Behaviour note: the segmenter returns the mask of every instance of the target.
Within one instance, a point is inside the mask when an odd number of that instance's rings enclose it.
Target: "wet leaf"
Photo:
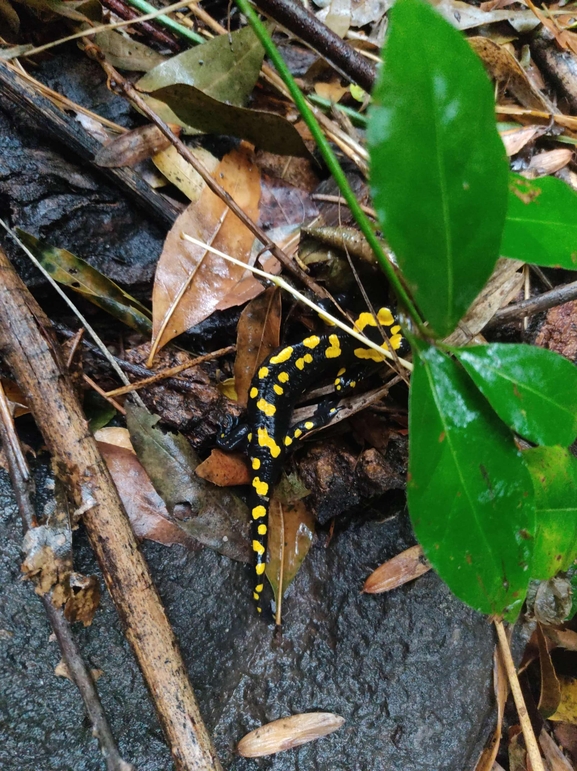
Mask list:
[[[574,766],[565,755],[560,747],[554,741],[543,726],[539,738],[539,743],[544,755],[547,764],[551,771],[574,771]]]
[[[513,173],[510,179],[508,208],[501,248],[502,255],[545,267],[562,267],[574,270],[577,266],[577,195],[564,181],[551,177],[545,177],[536,181],[531,181]]]
[[[532,442],[542,445],[570,445],[577,435],[577,366],[554,352],[541,348],[520,344],[494,344],[455,349],[454,353],[476,385],[502,420],[516,432]]]
[[[184,232],[240,260],[247,261],[255,237],[216,195],[205,187],[197,202],[189,206],[177,219],[166,239],[156,272],[153,293],[153,352],[190,327],[195,325],[210,315],[224,298],[232,292],[241,280],[245,270],[181,238]],[[224,157],[214,173],[219,182],[251,219],[257,220],[260,195],[259,172],[247,151],[235,150]]]
[[[245,105],[257,81],[264,56],[264,50],[250,26],[248,26],[238,31],[216,37],[200,46],[195,47],[173,57],[149,72],[137,83],[138,88],[147,92],[176,84],[187,84],[196,88],[216,100],[238,106]],[[165,104],[156,100],[150,100],[155,102],[155,110],[167,123],[180,123],[176,114]]]
[[[176,84],[155,90],[151,95],[157,100],[166,103],[176,115],[181,125],[195,128],[201,133],[232,136],[249,141],[258,148],[282,155],[306,157],[310,155],[299,133],[294,126],[281,116],[275,113],[254,110],[225,103],[217,100],[195,87],[183,84]]]
[[[548,720],[564,722],[574,725],[577,725],[577,679],[566,677],[560,677],[561,699],[558,707],[555,713],[549,716]]]
[[[90,391],[85,392],[83,402],[83,410],[89,422],[89,430],[93,433],[107,425],[117,413],[115,407],[107,400],[91,389]]]
[[[166,58],[148,46],[120,33],[115,30],[105,30],[94,35],[95,43],[103,53],[107,62],[116,68],[129,71],[148,71],[164,62]]]
[[[271,287],[249,303],[242,312],[237,328],[237,351],[234,367],[235,386],[238,402],[242,405],[246,405],[251,381],[260,363],[280,345],[281,297],[279,289],[275,287]]]
[[[511,620],[517,616],[523,602],[529,581],[535,524],[532,482],[511,435],[458,364],[435,349],[419,342],[410,392],[410,444],[408,502],[411,519],[415,533],[429,562],[456,595],[465,602],[483,613],[503,615]]]
[[[17,40],[20,28],[20,20],[17,13],[9,1],[10,0],[0,0],[0,34],[5,41],[9,43],[13,43]]]
[[[186,545],[190,542],[188,537],[170,515],[163,500],[156,491],[147,473],[136,456],[133,449],[114,444],[113,441],[103,441],[101,437],[111,440],[115,439],[114,435],[106,436],[106,432],[100,431],[97,435],[99,448],[112,477],[135,534],[139,538],[143,538],[167,545],[180,544]]]
[[[195,471],[198,476],[216,485],[223,487],[229,486],[246,485],[251,483],[252,476],[245,455],[240,453],[224,452],[218,449],[213,449],[209,457],[204,461],[198,465]]]
[[[287,483],[284,484],[285,495],[282,488],[276,490],[270,502],[269,515],[269,529],[268,548],[269,560],[266,567],[266,575],[272,587],[277,606],[281,603],[282,597],[295,577],[312,544],[315,528],[314,518],[308,510],[304,501],[296,499],[294,494],[287,496]]]
[[[71,623],[82,622],[85,627],[90,626],[100,603],[100,585],[96,576],[86,576],[80,573],[72,572],[70,576],[70,583],[71,593],[64,607],[64,614],[66,619]]]
[[[430,566],[425,559],[420,545],[416,545],[402,552],[378,567],[366,580],[363,589],[365,593],[377,594],[390,591],[399,587],[408,582],[417,578],[430,570]]]
[[[127,423],[133,445],[155,488],[165,502],[169,512],[182,529],[201,543],[228,557],[245,562],[250,562],[252,558],[248,533],[248,512],[245,504],[226,488],[218,488],[203,480],[194,473],[199,463],[198,457],[184,436],[178,433],[164,432],[157,424],[160,418],[130,404],[127,409]]]
[[[16,227],[17,235],[33,253],[43,266],[57,282],[72,289],[94,304],[107,312],[130,327],[145,334],[150,334],[151,328],[150,313],[146,307],[85,261],[66,250],[55,247]]]
[[[556,712],[560,702],[561,696],[560,684],[554,668],[546,639],[540,624],[537,624],[536,635],[539,653],[541,681],[540,695],[539,699],[538,710],[545,719]]]
[[[169,141],[155,125],[149,124],[130,131],[126,132],[102,147],[95,156],[94,161],[98,166],[109,168],[116,168],[126,166],[131,167],[171,146]]]
[[[523,451],[523,457],[532,477],[535,491],[536,520],[537,526],[531,576],[536,579],[546,580],[567,569],[577,556],[577,460],[567,449],[559,447],[541,447]]]
[[[496,128],[492,88],[482,65],[464,38],[423,0],[404,0],[393,7],[390,16],[390,31],[383,50],[383,66],[373,93],[374,106],[370,109],[368,131],[373,199],[383,233],[392,248],[416,302],[438,335],[448,336],[483,287],[497,261],[507,201],[507,167],[505,151]]]
[[[261,757],[297,747],[332,733],[343,725],[345,721],[342,717],[332,713],[314,712],[295,715],[277,720],[260,727],[246,735],[238,744],[237,748],[240,755],[244,757]]]
[[[174,146],[171,146],[154,156],[151,160],[167,179],[186,195],[191,202],[196,202],[205,186],[205,182],[191,165],[183,159]],[[217,167],[219,162],[217,158],[203,148],[188,148],[202,163],[209,172],[213,173]]]

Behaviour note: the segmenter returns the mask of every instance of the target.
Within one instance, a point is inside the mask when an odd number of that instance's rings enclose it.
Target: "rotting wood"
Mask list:
[[[221,766],[200,714],[177,643],[111,478],[91,434],[72,385],[62,365],[57,351],[49,344],[47,333],[34,317],[34,301],[4,253],[0,251],[0,352],[23,393],[53,457],[56,473],[66,483],[78,510],[83,512],[83,521],[109,590],[152,696],[178,771],[221,771]]]
[[[155,191],[131,168],[118,168],[110,169],[93,165],[93,158],[101,147],[100,143],[88,134],[79,123],[38,92],[27,80],[17,73],[12,66],[0,62],[0,93],[26,112],[32,121],[59,143],[75,153],[80,159],[90,162],[95,172],[106,177],[159,222],[170,228],[180,212],[160,194]]]

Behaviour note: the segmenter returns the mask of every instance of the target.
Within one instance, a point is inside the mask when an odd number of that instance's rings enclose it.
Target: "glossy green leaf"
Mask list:
[[[247,140],[259,148],[278,154],[307,157],[309,153],[300,135],[294,126],[278,114],[248,109],[224,103],[189,85],[177,84],[153,91],[153,97],[168,104],[182,122],[197,129],[203,133],[235,136]]]
[[[502,420],[519,434],[532,442],[542,445],[570,445],[577,436],[577,367],[571,362],[553,351],[521,344],[491,344],[458,349],[453,351],[479,389]]]
[[[150,311],[137,300],[123,290],[115,283],[85,261],[66,250],[55,247],[18,228],[17,234],[55,281],[70,288],[92,303],[134,329],[148,335],[151,333],[152,328]]]
[[[510,174],[508,209],[501,248],[501,255],[546,267],[563,267],[573,270],[577,269],[577,194],[563,181],[553,177],[546,177],[535,180],[528,180],[516,174]]]
[[[524,451],[523,456],[533,479],[535,494],[536,517],[537,527],[531,575],[533,579],[548,580],[561,571],[566,571],[577,557],[577,460],[567,449],[559,447],[544,448],[540,447]]]
[[[185,51],[154,68],[140,79],[137,85],[140,90],[148,92],[179,83],[193,86],[218,101],[241,107],[246,104],[258,79],[265,51],[250,26],[226,35],[220,35],[205,43]],[[159,113],[166,122],[187,126],[167,104],[155,101],[155,107],[159,106]]]
[[[373,95],[374,105],[370,112],[368,132],[373,200],[385,236],[393,249],[413,296],[435,332],[443,337],[450,333],[487,281],[497,260],[506,208],[508,171],[504,148],[495,126],[493,90],[481,63],[464,38],[423,0],[399,0],[391,11],[390,30],[383,52],[384,62]]]
[[[440,576],[460,599],[481,612],[515,618],[520,610],[531,574],[529,570],[535,525],[532,482],[511,434],[497,417],[459,364],[433,348],[420,344],[410,389],[409,460],[408,505],[414,530],[427,558]]]

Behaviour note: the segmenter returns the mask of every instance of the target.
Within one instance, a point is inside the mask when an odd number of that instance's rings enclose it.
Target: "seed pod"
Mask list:
[[[344,724],[344,718],[332,713],[318,712],[293,715],[289,717],[279,719],[260,727],[249,733],[240,741],[237,748],[240,755],[247,757],[261,757],[294,748],[332,733]]]

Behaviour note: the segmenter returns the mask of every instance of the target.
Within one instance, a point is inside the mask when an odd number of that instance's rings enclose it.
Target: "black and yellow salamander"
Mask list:
[[[244,429],[244,436],[248,441],[248,454],[252,471],[252,484],[248,501],[252,524],[252,547],[255,554],[256,581],[253,593],[258,612],[261,612],[261,597],[264,587],[268,525],[268,513],[270,497],[281,472],[286,452],[313,430],[327,424],[337,411],[337,399],[324,402],[310,419],[291,426],[291,419],[294,406],[305,390],[318,381],[335,374],[335,387],[339,398],[356,386],[357,380],[385,358],[374,349],[367,347],[345,332],[334,327],[335,331],[311,335],[300,342],[279,349],[264,360],[253,377],[249,391],[247,425]],[[356,329],[384,346],[379,323],[386,332],[389,346],[400,352],[407,344],[390,309],[383,307],[374,315],[368,312],[361,313],[355,322]],[[230,448],[239,443],[242,427],[235,432],[237,438],[230,442],[225,439],[221,446]]]

